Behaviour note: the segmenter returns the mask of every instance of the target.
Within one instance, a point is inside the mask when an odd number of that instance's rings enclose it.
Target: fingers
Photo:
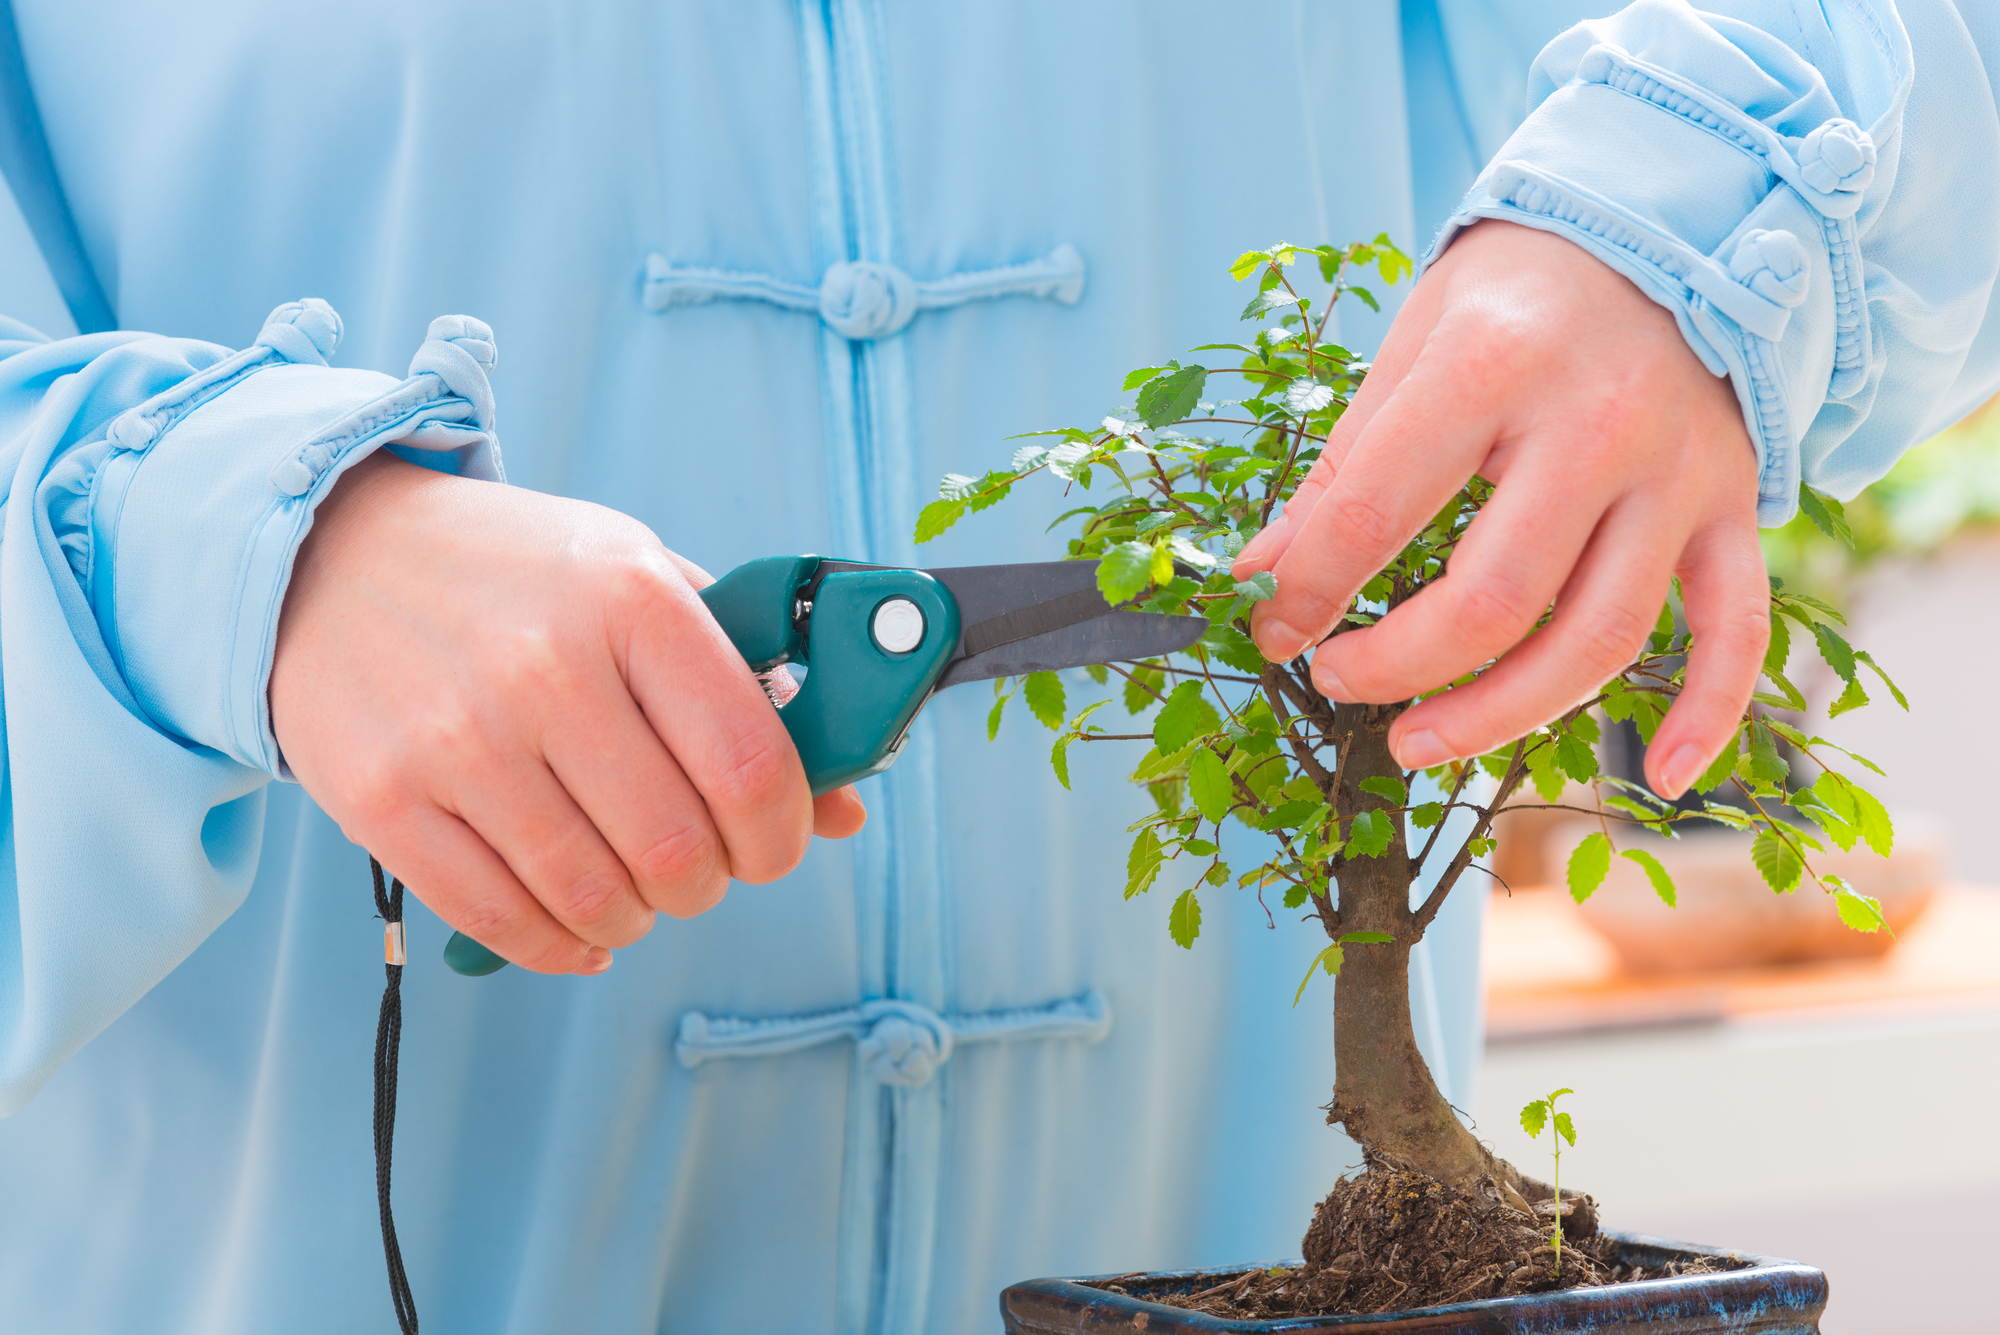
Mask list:
[[[1568,581],[1597,523],[1602,506],[1576,496],[1568,478],[1550,466],[1511,473],[1468,528],[1450,559],[1449,572],[1369,628],[1349,631],[1320,645],[1312,664],[1313,683],[1321,693],[1337,701],[1385,703],[1404,700],[1442,686],[1506,652],[1532,629]]]
[[[411,806],[395,830],[369,840],[380,860],[448,924],[516,964],[536,972],[594,974],[611,967],[611,951],[582,939],[562,926],[514,875],[488,842],[457,817],[430,805]]]
[[[621,660],[627,684],[653,730],[700,797],[722,845],[725,874],[753,884],[767,883],[788,872],[803,856],[812,833],[815,807],[793,743],[757,679],[684,581],[661,579],[633,590]]]
[[[846,838],[858,833],[865,824],[867,816],[866,810],[855,788],[851,784],[823,794],[814,800],[814,833],[820,837],[834,839]]]
[[[1762,668],[1770,631],[1770,586],[1755,528],[1734,517],[1713,523],[1690,541],[1681,562],[1683,605],[1693,639],[1684,686],[1648,748],[1646,767],[1649,785],[1663,798],[1678,798],[1732,739]]]
[[[1390,749],[1404,767],[1421,768],[1491,750],[1556,717],[1592,695],[1638,656],[1665,600],[1674,557],[1670,539],[1661,538],[1658,518],[1627,502],[1613,509],[1599,526],[1568,585],[1559,596],[1551,623],[1515,648],[1473,682],[1420,703],[1400,717],[1390,731]]]
[[[1253,637],[1268,658],[1285,662],[1326,637],[1364,583],[1389,562],[1461,486],[1485,458],[1494,436],[1494,415],[1480,396],[1450,382],[1452,358],[1427,353],[1369,423],[1308,515],[1289,526],[1286,550],[1273,569],[1278,581],[1277,597],[1257,605],[1252,618]]]
[[[613,677],[591,706],[565,711],[543,737],[543,752],[554,775],[616,856],[636,898],[646,906],[645,922],[650,927],[652,909],[678,917],[691,917],[715,905],[727,890],[730,864],[700,795],[620,683]]]

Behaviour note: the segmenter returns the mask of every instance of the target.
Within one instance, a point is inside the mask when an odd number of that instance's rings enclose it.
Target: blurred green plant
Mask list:
[[[1555,1215],[1550,1244],[1555,1254],[1554,1270],[1557,1278],[1561,1275],[1562,1222],[1560,1200],[1560,1162],[1563,1143],[1566,1139],[1572,1148],[1577,1141],[1570,1113],[1554,1111],[1556,1102],[1562,1095],[1575,1093],[1572,1089],[1562,1087],[1543,1099],[1532,1101],[1521,1109],[1520,1124],[1531,1140],[1538,1139],[1543,1128],[1553,1117],[1552,1142],[1554,1157],[1554,1170],[1551,1183],[1555,1205]]]
[[[1888,474],[1846,505],[1808,489],[1809,502],[1791,522],[1762,536],[1768,567],[1790,588],[1809,593],[1839,608],[1849,607],[1861,576],[1885,558],[1929,556],[1962,530],[2000,523],[2000,399],[1996,399],[1950,428],[1909,450]]]

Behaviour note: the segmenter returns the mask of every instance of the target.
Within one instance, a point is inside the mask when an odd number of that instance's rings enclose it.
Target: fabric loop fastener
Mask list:
[[[920,311],[945,308],[976,300],[1023,296],[1074,305],[1080,300],[1085,278],[1085,263],[1075,247],[1065,242],[1043,257],[1019,264],[965,272],[934,280],[918,280],[894,265],[865,261],[843,261],[829,266],[817,286],[791,282],[767,274],[675,265],[656,253],[648,255],[643,300],[649,311],[721,300],[753,300],[814,314],[839,335],[855,342],[886,338],[901,332]]]
[[[862,1067],[880,1083],[905,1087],[925,1086],[958,1048],[970,1043],[1066,1038],[1095,1043],[1107,1036],[1112,1013],[1101,992],[1093,991],[1038,1007],[945,1016],[921,1004],[899,999],[879,999],[844,1008],[788,1017],[748,1019],[689,1012],[681,1018],[674,1052],[682,1065],[691,1069],[711,1060],[781,1055],[837,1041],[855,1041]]]

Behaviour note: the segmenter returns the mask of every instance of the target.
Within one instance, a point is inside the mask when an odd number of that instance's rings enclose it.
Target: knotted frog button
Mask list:
[[[1872,182],[1879,155],[1870,135],[1856,124],[1843,118],[1833,118],[1808,133],[1795,156],[1803,182],[1814,191],[1829,198],[1833,205],[1833,216],[1850,216],[1859,206],[1862,194]]]
[[[881,1001],[870,1007],[880,1011],[858,1043],[856,1052],[865,1070],[881,1083],[904,1087],[919,1087],[929,1082],[937,1070],[950,1056],[955,1040],[949,1024],[931,1009],[911,1002]]]
[[[860,341],[891,336],[907,326],[918,310],[917,283],[899,268],[886,264],[844,261],[829,266],[822,278],[819,294],[819,312],[824,322],[844,338]]]
[[[1752,229],[1742,236],[1728,264],[1731,277],[1765,299],[1785,308],[1796,307],[1807,298],[1810,271],[1804,247],[1793,233],[1783,230]]]

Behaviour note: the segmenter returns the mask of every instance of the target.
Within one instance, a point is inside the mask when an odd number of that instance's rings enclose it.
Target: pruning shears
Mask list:
[[[1141,612],[1128,605],[1110,606],[1097,588],[1097,561],[1064,561],[922,570],[801,555],[762,558],[739,566],[699,593],[708,609],[751,668],[763,675],[795,661],[808,668],[803,682],[778,712],[799,753],[815,796],[887,769],[901,752],[916,714],[935,691],[966,682],[1159,656],[1191,647],[1209,627],[1207,617]],[[477,977],[505,967],[505,959],[462,934],[454,934],[443,953],[450,968]]]

